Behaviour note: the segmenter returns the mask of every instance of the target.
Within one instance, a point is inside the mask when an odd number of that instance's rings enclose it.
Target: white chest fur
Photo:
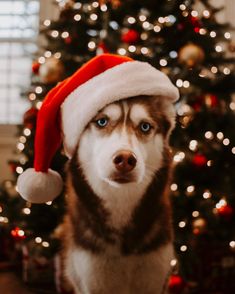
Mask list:
[[[171,243],[165,245],[155,251],[148,254],[128,256],[126,257],[120,255],[113,252],[98,255],[82,249],[76,248],[71,249],[67,252],[66,271],[68,278],[76,290],[75,294],[135,294],[139,293],[144,294],[163,294],[168,275],[170,271],[170,262],[173,257],[173,248]]]

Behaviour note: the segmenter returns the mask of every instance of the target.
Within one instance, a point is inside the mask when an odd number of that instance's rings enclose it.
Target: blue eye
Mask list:
[[[140,125],[140,130],[144,133],[148,133],[150,131],[151,127],[151,125],[150,124],[146,122],[142,122]]]
[[[100,118],[100,119],[96,121],[96,125],[99,127],[103,128],[104,127],[108,124],[108,119],[106,118]]]

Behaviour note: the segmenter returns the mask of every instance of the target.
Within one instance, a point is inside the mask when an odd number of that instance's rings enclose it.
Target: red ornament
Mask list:
[[[33,108],[31,108],[25,112],[24,116],[23,117],[23,122],[24,126],[30,129],[32,129],[36,124],[37,115],[38,111],[37,109],[32,107]]]
[[[34,74],[38,74],[40,66],[40,63],[36,62],[33,62],[32,65],[32,71]]]
[[[200,167],[202,167],[206,165],[207,163],[207,159],[204,155],[200,154],[195,154],[197,155],[194,155],[192,162],[195,166]]]
[[[24,231],[18,227],[17,227],[13,229],[12,228],[11,233],[12,237],[17,241],[24,240],[26,238],[25,235]]]
[[[139,39],[139,34],[136,30],[130,29],[128,31],[122,34],[121,39],[122,42],[130,44],[132,43],[136,43]]]
[[[72,38],[70,37],[68,37],[64,39],[64,42],[68,45],[72,43]]]
[[[174,293],[179,294],[181,293],[185,286],[185,282],[181,276],[176,274],[174,274],[170,277],[169,284],[169,289],[170,293]]]
[[[189,16],[189,20],[192,25],[196,28],[196,27],[200,29],[201,28],[201,24],[198,18],[197,17]]]
[[[229,206],[231,205],[226,204],[224,205],[219,208],[217,208],[217,212],[219,216],[223,217],[224,219],[229,220],[233,217],[234,211],[233,207]]]
[[[100,42],[98,46],[99,54],[105,53],[109,53],[109,51],[107,47],[104,42]]]

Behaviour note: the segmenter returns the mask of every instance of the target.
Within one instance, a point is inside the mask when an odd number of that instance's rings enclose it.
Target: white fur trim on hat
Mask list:
[[[46,172],[36,172],[34,168],[29,168],[22,173],[18,178],[17,183],[17,187],[20,194],[25,200],[34,203],[43,203],[54,200],[62,191],[63,186],[63,182],[61,176],[57,172],[50,169]]]
[[[174,102],[179,98],[179,92],[167,76],[146,62],[134,61],[132,62],[126,62],[111,68],[89,80],[70,93],[61,106],[63,138],[65,150],[68,156],[71,157],[76,146],[79,138],[82,132],[91,119],[95,116],[100,109],[113,102],[130,97],[141,95],[161,95]]]

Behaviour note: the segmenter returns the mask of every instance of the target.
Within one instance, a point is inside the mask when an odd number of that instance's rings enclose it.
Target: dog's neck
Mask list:
[[[138,186],[117,192],[118,188],[111,187],[106,190],[106,186],[101,199],[93,190],[86,180],[76,156],[71,159],[69,166],[69,170],[68,185],[72,185],[73,193],[67,196],[74,198],[72,202],[70,198],[68,202],[72,221],[77,229],[74,235],[78,234],[78,241],[81,246],[83,231],[89,231],[97,237],[96,243],[97,247],[91,250],[98,250],[98,239],[113,244],[119,239],[119,243],[122,249],[121,250],[127,254],[133,252],[143,252],[154,247],[158,246],[166,241],[171,239],[171,231],[169,202],[165,194],[169,179],[170,169],[170,157],[169,152],[166,148],[164,155],[162,166],[157,172],[150,183],[141,190]],[[89,243],[86,237],[82,245],[91,247],[94,240]],[[80,218],[84,222],[78,225]]]

